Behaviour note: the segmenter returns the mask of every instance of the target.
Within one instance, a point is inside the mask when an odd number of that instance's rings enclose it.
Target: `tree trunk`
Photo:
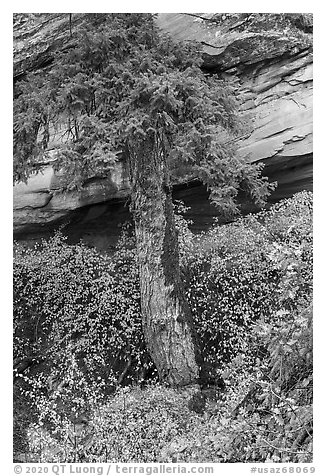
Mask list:
[[[132,186],[132,202],[136,233],[137,251],[139,262],[142,318],[144,335],[149,352],[157,367],[160,379],[172,386],[182,386],[199,384],[202,366],[201,355],[194,330],[192,316],[182,286],[180,274],[177,232],[175,226],[171,192],[165,187],[164,176],[161,165],[153,157],[143,158],[133,163]]]

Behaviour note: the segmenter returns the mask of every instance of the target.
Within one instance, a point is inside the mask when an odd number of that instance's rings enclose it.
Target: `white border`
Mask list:
[[[8,475],[14,474],[12,462],[12,395],[11,372],[12,350],[12,223],[12,134],[11,130],[12,120],[12,13],[17,12],[106,12],[199,12],[217,12],[257,12],[268,13],[297,12],[314,13],[314,131],[315,135],[314,148],[314,247],[315,257],[314,266],[315,274],[314,287],[315,291],[314,298],[314,416],[314,465],[316,469],[315,475],[321,475],[326,467],[324,455],[325,429],[325,356],[324,352],[326,339],[324,306],[325,286],[325,235],[324,229],[325,211],[323,205],[325,201],[324,193],[326,177],[325,168],[325,145],[322,141],[325,135],[325,113],[326,77],[324,68],[326,43],[324,33],[326,26],[326,12],[321,2],[293,1],[283,1],[277,0],[267,3],[257,1],[197,2],[182,1],[148,2],[105,2],[101,1],[83,2],[58,0],[50,4],[39,1],[15,1],[4,6],[0,16],[1,52],[1,84],[2,102],[1,112],[2,178],[0,189],[1,202],[1,297],[2,341],[0,358],[1,366],[1,408],[2,412],[1,439],[2,467],[1,474]],[[216,465],[215,474],[232,474],[241,475],[250,474],[250,464]],[[257,464],[258,467],[271,465]]]

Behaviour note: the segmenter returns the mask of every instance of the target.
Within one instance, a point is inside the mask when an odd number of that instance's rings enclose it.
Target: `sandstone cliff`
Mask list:
[[[203,47],[204,68],[211,73],[236,82],[238,95],[243,113],[248,114],[252,120],[250,132],[239,141],[240,152],[252,161],[265,161],[267,174],[274,180],[278,180],[280,186],[273,199],[281,198],[299,190],[312,189],[312,15],[229,14],[158,14],[157,20],[159,27],[177,40],[193,40],[201,42]],[[69,216],[75,210],[85,210],[86,206],[98,204],[92,211],[83,212],[83,222],[107,212],[111,205],[128,196],[128,180],[120,166],[111,174],[111,181],[96,177],[88,183],[82,193],[59,193],[62,176],[54,173],[50,163],[45,165],[43,172],[31,177],[26,184],[21,183],[14,186],[14,231],[20,233],[42,230],[48,224]],[[14,19],[14,77],[18,81],[29,71],[50,66],[55,59],[55,52],[63,48],[68,48],[74,41],[73,31],[80,27],[85,19],[83,14],[15,14]],[[189,197],[189,188],[183,194],[179,191],[179,198]],[[210,206],[205,205],[206,214],[214,214]],[[199,194],[206,200],[206,195],[200,190]]]

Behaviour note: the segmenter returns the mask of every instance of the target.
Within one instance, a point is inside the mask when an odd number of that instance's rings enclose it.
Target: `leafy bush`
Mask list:
[[[124,354],[140,361],[140,351],[143,347],[139,307],[139,291],[135,267],[130,267],[129,250],[118,252],[113,260],[81,245],[68,246],[63,236],[59,233],[48,242],[43,242],[33,250],[27,249],[17,245],[15,250],[14,285],[15,346],[16,358],[24,358],[32,356],[40,361],[50,357],[53,366],[53,357],[57,355],[58,363],[62,362],[62,353],[68,346],[77,357],[83,361],[84,366],[95,366],[88,373],[100,373],[106,381],[114,379],[116,375],[113,360]]]
[[[124,387],[117,391],[105,405],[94,407],[93,412],[86,424],[68,425],[70,434],[70,443],[63,438],[57,439],[43,429],[42,433],[49,442],[47,446],[48,450],[44,452],[41,438],[36,438],[40,428],[34,426],[30,434],[31,446],[34,456],[47,461],[65,461],[102,462],[110,461],[129,462],[149,462],[162,461],[173,458],[181,437],[194,425],[195,421],[199,422],[200,418],[188,409],[185,396],[180,392],[157,385],[142,389],[135,387]]]
[[[223,375],[227,384],[227,391],[222,400],[209,402],[203,416],[189,411],[186,392],[169,389],[157,385],[142,389],[135,387],[122,388],[104,405],[95,403],[87,421],[66,424],[60,438],[38,426],[31,427],[30,434],[31,441],[30,448],[35,459],[40,461],[129,462],[311,462],[312,453],[312,343],[311,308],[299,310],[296,316],[276,316],[275,326],[269,326],[260,322],[253,330],[250,343],[257,351],[257,359],[253,364],[245,352],[239,354],[224,369]],[[268,350],[262,357],[258,352],[262,343]]]
[[[34,409],[35,419],[51,428],[60,427],[59,422],[77,419],[88,411],[94,397],[100,402],[120,384],[127,383],[130,378],[139,380],[152,364],[146,351],[141,327],[139,286],[133,251],[127,247],[127,234],[121,238],[121,245],[113,260],[81,244],[70,246],[61,234],[57,233],[52,239],[31,249],[25,249],[22,245],[15,244],[14,281],[14,331],[15,409],[16,443],[20,452],[26,450],[18,434],[24,434],[27,425],[33,420],[30,408]]]
[[[311,307],[299,310],[295,315],[276,315],[274,325],[268,325],[262,321],[253,329],[248,349],[257,351],[255,362],[244,352],[239,353],[224,369],[223,374],[226,384],[227,391],[222,402],[211,409],[211,418],[199,426],[194,427],[183,457],[189,457],[191,461],[238,462],[311,462],[312,458],[312,330]],[[203,452],[195,445],[199,439]],[[259,352],[263,345],[266,349],[263,355]]]
[[[193,312],[197,331],[200,336],[206,361],[220,368],[240,351],[247,348],[248,335],[257,319],[273,322],[275,312],[291,311],[311,300],[312,290],[312,193],[303,192],[274,206],[270,210],[246,217],[224,226],[215,226],[207,233],[193,239],[191,248],[188,244],[184,268],[184,274],[187,297]]]

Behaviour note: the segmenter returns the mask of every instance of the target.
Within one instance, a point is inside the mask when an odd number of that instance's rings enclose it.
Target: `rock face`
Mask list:
[[[247,135],[239,140],[239,152],[253,162],[260,161],[265,162],[265,173],[273,180],[277,180],[281,184],[272,197],[272,201],[282,198],[302,189],[312,190],[312,25],[311,15],[235,14],[170,14],[157,15],[158,26],[177,40],[199,41],[203,46],[204,70],[235,83],[242,110],[251,125]],[[61,220],[70,221],[72,216],[82,216],[83,228],[89,220],[92,224],[99,215],[103,225],[103,212],[110,221],[110,211],[120,207],[128,195],[128,180],[120,165],[113,171],[110,180],[96,177],[88,183],[82,193],[59,193],[61,174],[55,174],[50,163],[42,172],[30,178],[26,184],[17,184],[14,188],[14,231],[21,236],[31,233],[38,233]],[[27,72],[50,65],[58,49],[69,47],[75,39],[70,33],[85,21],[84,14],[20,14],[14,16],[14,76],[18,81]],[[207,196],[199,186],[178,191],[176,195],[186,201],[190,194],[198,193],[198,200],[207,200]],[[209,205],[203,202],[203,208],[209,218],[214,213]],[[196,201],[192,195],[190,202]]]
[[[211,14],[160,14],[158,18],[159,26],[170,33],[175,40],[194,40],[202,42],[205,68],[223,77],[238,80],[238,96],[242,104],[241,108],[243,112],[249,113],[253,120],[251,133],[240,141],[240,153],[246,156],[252,161],[264,161],[268,167],[275,163],[280,164],[290,158],[300,158],[312,153],[312,39],[310,33],[294,32],[293,26],[287,17],[283,19],[280,15],[246,14],[215,15]]]
[[[128,195],[129,187],[128,181],[126,175],[123,170],[121,164],[118,164],[112,173],[110,178],[95,178],[87,183],[81,192],[68,192],[64,193],[60,192],[60,182],[65,178],[54,172],[51,165],[46,166],[42,172],[30,177],[27,183],[20,183],[14,186],[13,192],[14,210],[14,233],[36,232],[50,224],[55,223],[70,215],[72,211],[85,207],[103,203],[109,201],[125,200]]]

